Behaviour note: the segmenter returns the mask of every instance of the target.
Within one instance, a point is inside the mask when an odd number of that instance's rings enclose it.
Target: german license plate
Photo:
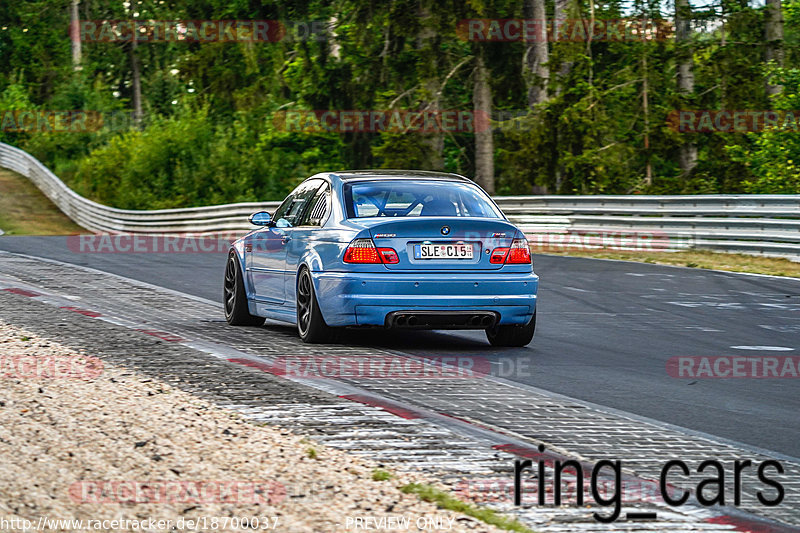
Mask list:
[[[473,248],[471,244],[418,244],[414,246],[414,258],[418,260],[441,259],[473,259]]]

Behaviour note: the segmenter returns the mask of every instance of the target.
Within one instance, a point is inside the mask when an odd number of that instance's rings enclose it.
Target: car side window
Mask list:
[[[331,191],[329,186],[326,182],[316,193],[312,200],[309,203],[309,208],[301,220],[298,225],[305,226],[321,226],[330,211],[330,199]]]
[[[275,213],[275,226],[281,228],[296,226],[302,216],[309,202],[324,181],[317,179],[304,182],[293,191],[284,201]]]
[[[276,226],[281,227],[286,227],[286,224],[278,224],[282,220],[285,222],[284,216],[292,203],[294,196],[293,192],[285,199],[277,209],[274,214],[272,219]]]

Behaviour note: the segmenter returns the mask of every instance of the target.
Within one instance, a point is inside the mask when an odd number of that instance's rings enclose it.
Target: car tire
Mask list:
[[[528,345],[532,340],[534,336],[536,324],[536,311],[528,324],[522,326],[512,325],[499,325],[485,330],[488,341],[492,346],[501,347],[523,347]]]
[[[240,263],[235,252],[230,251],[226,265],[223,292],[223,300],[226,320],[228,324],[236,326],[260,326],[264,324],[265,318],[254,316],[250,314],[248,306]]]
[[[297,320],[297,327],[299,336],[304,342],[313,344],[328,343],[335,340],[336,330],[326,324],[320,310],[314,289],[313,281],[308,268],[302,268],[298,274],[296,294]]]

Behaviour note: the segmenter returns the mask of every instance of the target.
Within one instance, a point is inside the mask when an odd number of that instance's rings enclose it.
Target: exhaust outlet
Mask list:
[[[486,329],[494,326],[499,317],[494,313],[482,310],[458,310],[454,311],[442,310],[424,310],[408,309],[388,313],[385,318],[385,327],[390,328],[416,328],[437,330],[442,329]]]

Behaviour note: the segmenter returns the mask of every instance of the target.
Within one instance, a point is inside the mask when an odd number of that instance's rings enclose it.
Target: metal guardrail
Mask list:
[[[199,234],[247,231],[252,228],[247,219],[249,215],[258,210],[274,210],[280,202],[253,202],[193,208],[150,210],[124,210],[103,205],[80,196],[64,184],[56,175],[30,154],[4,143],[0,143],[0,167],[14,171],[28,178],[64,213],[82,227],[95,232],[154,233],[195,233]]]
[[[658,250],[673,251],[689,249],[703,249],[761,255],[783,256],[800,261],[800,195],[671,195],[652,196],[644,195],[608,196],[534,196],[500,197],[494,199],[507,215],[525,231],[532,243],[543,249],[588,249],[604,247],[625,250]]]
[[[786,256],[800,261],[800,195],[691,195],[649,196],[645,195],[593,196],[515,196],[494,198],[508,217],[525,231],[533,245],[542,250],[609,248],[624,250],[677,250],[694,248],[755,254]],[[191,208],[151,210],[126,210],[109,207],[84,198],[70,189],[43,164],[22,150],[0,143],[0,167],[12,170],[28,178],[64,213],[84,228],[99,233],[200,234],[245,232],[253,228],[246,219],[251,213],[260,210],[273,211],[280,202],[254,202]]]

